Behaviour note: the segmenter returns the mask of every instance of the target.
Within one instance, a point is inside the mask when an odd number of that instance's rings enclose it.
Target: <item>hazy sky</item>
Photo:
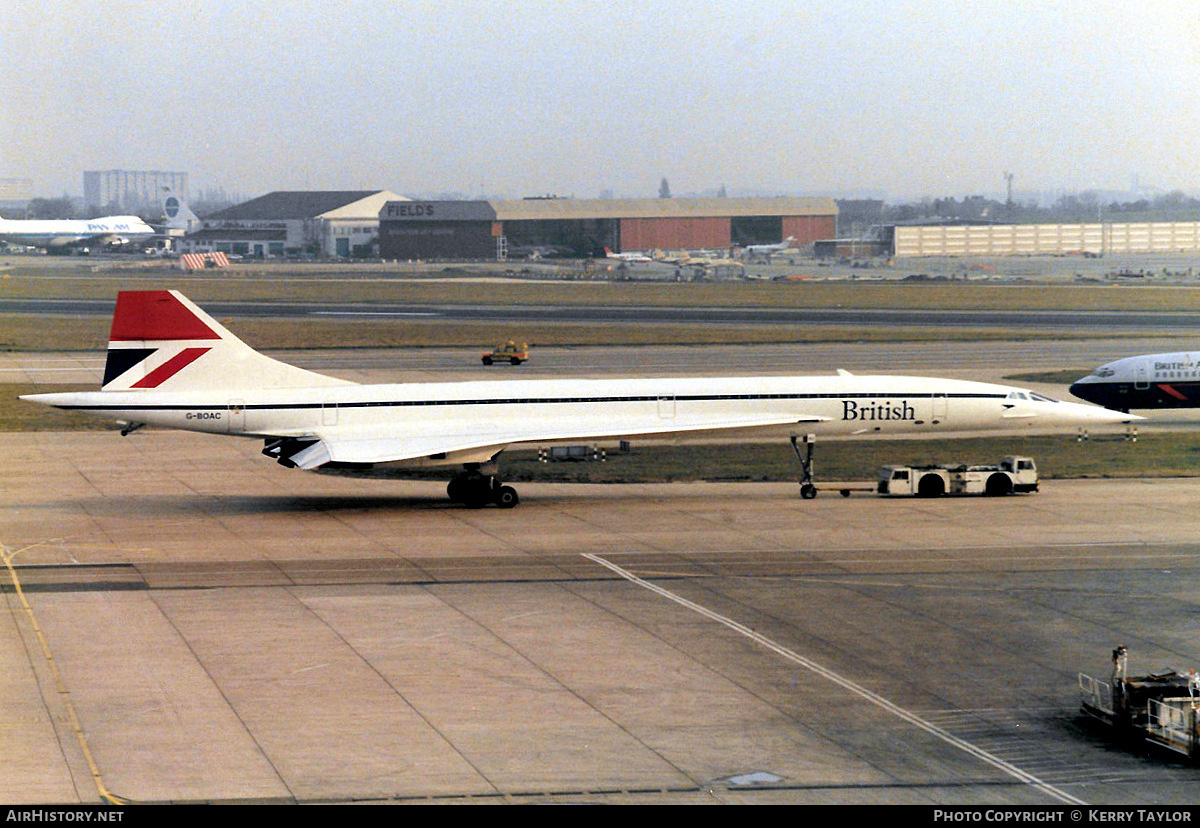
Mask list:
[[[725,187],[732,194],[833,194],[872,191],[890,198],[1003,193],[1005,172],[1014,173],[1016,191],[1129,187],[1135,176],[1145,185],[1200,191],[1200,3],[1024,0],[962,2],[761,0],[602,2],[295,0],[120,0],[0,0],[0,68],[7,88],[0,101],[0,177],[31,178],[38,195],[81,194],[84,169],[154,169],[189,172],[192,193],[211,186],[256,195],[270,190],[388,188],[401,193],[536,194],[654,197],[664,175],[677,195]]]

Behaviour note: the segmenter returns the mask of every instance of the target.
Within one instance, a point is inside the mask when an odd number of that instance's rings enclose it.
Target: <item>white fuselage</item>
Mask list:
[[[428,464],[442,454],[447,463],[462,462],[460,451],[487,449],[491,454],[509,444],[737,429],[785,429],[797,434],[857,435],[950,434],[967,431],[1056,429],[1116,423],[1128,418],[1096,407],[1052,400],[1011,387],[966,381],[896,376],[841,375],[831,376],[584,380],[539,380],[359,385],[234,392],[129,390],[39,395],[39,402],[120,420],[194,431],[264,437],[310,437],[328,442],[333,460],[356,463]],[[437,435],[438,442],[424,451],[426,435]],[[397,458],[397,445],[408,449]]]
[[[615,253],[606,248],[606,257],[610,259],[614,259],[630,263],[648,263],[654,261],[651,257],[643,253],[630,252],[624,253]]]
[[[793,237],[789,237],[777,244],[748,245],[745,249],[746,255],[766,255],[783,251],[789,248],[794,240]]]
[[[153,236],[156,231],[136,216],[109,216],[90,220],[10,220],[0,218],[0,240],[10,244],[47,248],[71,246],[94,240],[98,243],[121,243],[138,238]]]

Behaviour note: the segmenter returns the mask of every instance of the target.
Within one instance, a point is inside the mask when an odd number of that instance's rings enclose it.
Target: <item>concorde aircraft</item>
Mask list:
[[[1167,409],[1200,407],[1200,352],[1176,352],[1133,356],[1106,363],[1071,385],[1070,391],[1074,396],[1114,410],[1127,412],[1133,409]]]
[[[147,425],[264,439],[264,454],[290,468],[370,474],[382,467],[463,466],[447,487],[451,499],[475,507],[493,503],[505,508],[518,504],[518,493],[496,477],[496,458],[509,445],[702,432],[771,431],[790,437],[803,466],[801,495],[813,498],[810,434],[896,435],[920,433],[953,435],[984,430],[1051,431],[1119,423],[1138,418],[1079,403],[1061,402],[1020,388],[958,380],[892,376],[859,376],[843,371],[827,376],[686,378],[563,379],[362,385],[291,366],[256,352],[176,290],[119,292],[114,315],[101,391],[25,395],[21,399],[109,418],[124,424],[123,433]],[[800,434],[809,447],[806,458],[797,447]]]

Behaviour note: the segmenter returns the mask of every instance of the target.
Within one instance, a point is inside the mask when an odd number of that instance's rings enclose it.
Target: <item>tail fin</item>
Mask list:
[[[285,364],[259,353],[239,339],[179,292],[160,291],[123,291],[119,293],[113,318],[102,390],[128,390],[155,389],[176,391],[213,389],[232,390],[347,385],[352,383]]]
[[[169,229],[189,231],[199,222],[199,218],[191,210],[184,199],[174,194],[170,187],[163,186],[162,191],[162,210],[165,221],[165,227]]]

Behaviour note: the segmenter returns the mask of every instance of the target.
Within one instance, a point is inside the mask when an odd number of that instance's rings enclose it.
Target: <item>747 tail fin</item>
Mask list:
[[[178,196],[168,187],[162,187],[162,209],[165,226],[168,230],[192,231],[200,222],[198,216],[192,211],[183,198]]]

